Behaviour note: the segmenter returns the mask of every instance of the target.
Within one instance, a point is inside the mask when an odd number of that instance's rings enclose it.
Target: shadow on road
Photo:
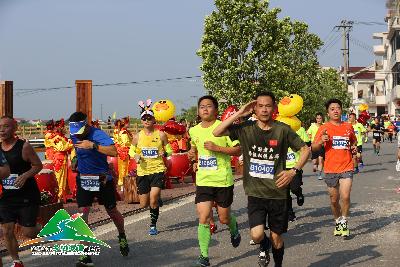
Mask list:
[[[328,257],[317,262],[312,263],[308,266],[312,267],[316,267],[337,266],[342,266],[344,265],[349,266],[364,263],[382,256],[382,254],[375,250],[378,246],[368,245],[370,246],[365,246],[358,249],[350,250],[346,250],[330,253],[320,254],[317,256],[328,256]]]

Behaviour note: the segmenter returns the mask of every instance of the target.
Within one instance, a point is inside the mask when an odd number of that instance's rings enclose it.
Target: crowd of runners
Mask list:
[[[252,101],[224,121],[218,120],[218,100],[209,95],[201,97],[198,101],[199,124],[189,129],[190,145],[189,157],[196,172],[196,190],[195,201],[198,218],[197,233],[200,253],[195,266],[210,266],[209,247],[213,230],[213,208],[216,208],[219,222],[228,226],[232,247],[238,247],[242,239],[235,215],[231,208],[234,192],[234,181],[231,166],[231,156],[241,156],[243,163],[243,187],[247,196],[248,222],[250,228],[251,244],[259,246],[258,264],[265,267],[270,263],[270,250],[276,267],[282,266],[285,248],[283,234],[287,232],[289,222],[296,219],[292,204],[292,193],[300,207],[305,201],[302,189],[302,170],[311,155],[313,167],[317,179],[325,181],[329,194],[332,213],[332,232],[335,236],[350,237],[351,225],[348,221],[350,210],[350,199],[353,177],[364,165],[362,157],[363,145],[371,132],[375,155],[379,155],[381,142],[385,140],[392,142],[397,133],[396,123],[375,118],[369,125],[360,124],[355,113],[349,114],[348,121],[342,121],[342,102],[337,99],[331,99],[325,103],[327,118],[321,113],[315,114],[315,121],[307,130],[302,127],[296,132],[289,126],[272,118],[277,104],[274,94],[270,92],[259,92]],[[0,218],[6,247],[13,261],[13,266],[23,266],[18,254],[18,244],[14,231],[16,222],[22,227],[23,234],[29,238],[35,238],[42,226],[36,223],[40,201],[40,193],[34,177],[42,168],[42,163],[30,144],[16,137],[17,124],[12,117],[5,116],[0,119],[0,178],[2,182],[2,195],[0,199]],[[78,172],[76,202],[83,219],[87,222],[91,206],[96,197],[118,229],[119,250],[122,256],[129,256],[129,248],[124,226],[124,218],[118,210],[113,179],[106,156],[116,156],[117,152],[111,137],[101,130],[88,124],[86,113],[76,112],[69,117],[70,135],[77,153],[73,168]],[[141,121],[144,128],[133,136],[129,154],[137,162],[137,185],[141,208],[149,207],[149,235],[158,236],[157,223],[159,218],[160,196],[165,180],[166,167],[162,158],[172,153],[165,133],[155,128],[156,121],[153,112],[149,107],[141,106]],[[94,266],[90,256],[82,254],[75,266]]]

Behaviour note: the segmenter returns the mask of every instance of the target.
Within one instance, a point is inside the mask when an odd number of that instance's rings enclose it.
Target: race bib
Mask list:
[[[332,147],[333,149],[348,150],[350,145],[349,138],[350,137],[337,136],[333,136]]]
[[[153,147],[150,147],[146,148],[142,148],[141,150],[144,158],[157,158],[158,156],[158,148]]]
[[[378,132],[373,132],[373,137],[380,137],[380,133]]]
[[[15,183],[16,179],[18,176],[18,174],[10,174],[10,176],[2,180],[3,188],[9,190],[15,190],[20,188],[15,187]]]
[[[291,161],[289,162],[294,161],[295,161],[295,153],[293,152],[291,152],[287,154],[287,161]]]
[[[217,158],[214,156],[199,156],[199,168],[206,170],[217,170]]]
[[[89,191],[99,191],[100,189],[100,183],[99,176],[92,176],[86,175],[88,176],[80,176],[81,186],[84,190]]]
[[[275,170],[274,169],[274,161],[264,160],[251,158],[250,161],[249,171],[249,175],[256,178],[273,179],[274,177]]]

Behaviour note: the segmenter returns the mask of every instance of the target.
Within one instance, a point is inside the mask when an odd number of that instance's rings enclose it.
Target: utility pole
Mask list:
[[[342,50],[343,60],[344,81],[347,87],[348,83],[348,78],[349,58],[349,33],[351,30],[353,26],[352,26],[354,22],[352,21],[342,20],[340,25],[335,26],[336,29],[342,30],[343,42],[343,46]]]

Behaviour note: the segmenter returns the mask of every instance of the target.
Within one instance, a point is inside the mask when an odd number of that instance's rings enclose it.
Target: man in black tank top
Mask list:
[[[18,223],[22,228],[23,235],[29,238],[35,238],[39,232],[39,228],[36,223],[40,202],[40,193],[34,176],[42,170],[42,163],[35,151],[29,143],[17,138],[14,134],[18,126],[12,117],[4,116],[0,119],[0,137],[1,141],[0,150],[4,155],[8,163],[11,173],[8,177],[1,180],[3,191],[0,201],[0,218],[3,234],[7,249],[14,262],[12,266],[22,267],[23,265],[18,256],[18,243],[14,233],[15,224]]]

